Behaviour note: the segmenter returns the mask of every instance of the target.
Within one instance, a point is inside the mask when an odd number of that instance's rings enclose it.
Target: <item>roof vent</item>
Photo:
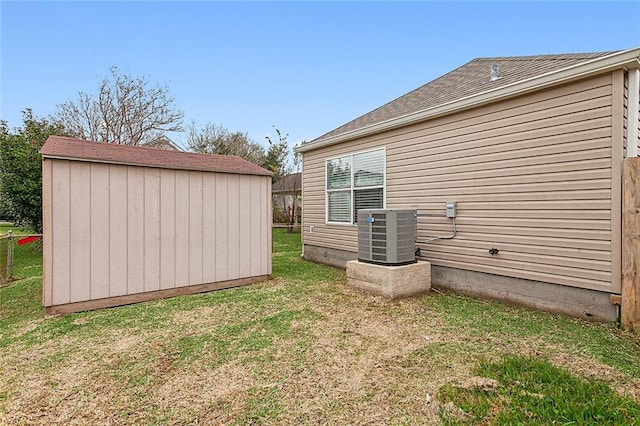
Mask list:
[[[497,64],[492,64],[491,67],[491,81],[495,81],[499,79],[500,78],[499,71],[499,65]]]

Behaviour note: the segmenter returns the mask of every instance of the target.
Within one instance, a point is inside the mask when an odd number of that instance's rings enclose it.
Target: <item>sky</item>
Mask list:
[[[640,0],[629,2],[479,2],[407,2],[393,1],[315,2],[293,1],[226,2],[210,1],[184,2],[158,1],[118,2],[0,1],[0,119],[8,121],[10,127],[21,126],[21,111],[30,107],[38,118],[54,113],[58,104],[76,98],[79,91],[96,94],[99,82],[114,65],[122,72],[168,87],[178,109],[184,112],[184,123],[214,123],[233,131],[248,132],[250,138],[266,146],[265,135],[275,138],[274,125],[288,135],[290,145],[315,138],[410,91],[478,57],[512,56],[621,50],[640,47]],[[186,133],[170,134],[170,138],[185,147]]]

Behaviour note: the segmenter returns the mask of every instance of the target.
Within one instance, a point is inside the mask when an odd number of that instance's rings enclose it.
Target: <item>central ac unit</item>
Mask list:
[[[357,223],[358,227],[358,261],[387,265],[398,265],[416,263],[415,246],[417,227],[417,210],[371,209],[363,209],[358,211]]]

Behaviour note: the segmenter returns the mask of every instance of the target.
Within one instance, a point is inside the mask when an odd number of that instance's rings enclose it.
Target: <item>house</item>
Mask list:
[[[266,280],[271,273],[272,238],[271,229],[271,172],[236,156],[207,155],[160,149],[94,142],[51,136],[40,150],[43,160],[43,303],[49,313],[74,312],[244,285]]]
[[[184,151],[179,146],[166,136],[162,135],[155,139],[140,145],[140,146],[144,147],[160,149],[178,151]]]
[[[418,236],[421,258],[432,263],[432,285],[471,294],[584,317],[611,320],[617,317],[617,295],[621,294],[622,260],[622,170],[624,158],[638,156],[640,141],[638,137],[640,49],[596,53],[484,58],[476,59],[295,149],[303,155],[303,256],[307,259],[342,267],[357,256],[356,210],[363,208],[407,208],[419,210]],[[457,202],[456,238],[428,241],[451,233],[452,222],[444,216],[445,202]]]
[[[272,184],[272,203],[274,211],[274,222],[283,223],[299,223],[299,214],[301,209],[302,203],[301,193],[302,189],[302,173],[292,173],[285,175],[282,179]]]

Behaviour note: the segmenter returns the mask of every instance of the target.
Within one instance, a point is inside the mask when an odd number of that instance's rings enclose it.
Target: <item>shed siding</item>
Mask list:
[[[127,217],[127,170],[126,166],[109,165],[109,242],[110,246],[109,255],[109,262],[110,268],[109,281],[110,297],[122,296],[127,294],[128,258],[126,236],[128,232]],[[54,169],[61,163],[57,161],[52,161]],[[55,245],[64,243],[54,237]]]
[[[144,222],[144,291],[155,291],[160,289],[160,183],[160,169],[152,168],[144,168],[144,212],[145,210]]]
[[[386,147],[386,208],[416,208],[423,211],[443,213],[445,201],[458,201],[457,238],[421,246],[423,254],[432,264],[605,291],[612,291],[612,161],[612,74],[607,74],[585,80],[352,141],[304,153],[304,244],[357,252],[356,226],[352,225],[325,225],[325,159],[374,147]],[[419,238],[446,235],[452,230],[447,218],[420,218],[418,230]],[[499,256],[491,257],[487,250],[493,247],[500,249]]]
[[[126,169],[127,173],[127,233],[125,239],[128,248],[127,251],[128,256],[127,263],[127,294],[132,294],[144,292],[144,197],[144,169],[140,168],[130,167]]]
[[[69,175],[70,191],[69,221],[71,225],[69,235],[70,263],[70,302],[74,302],[91,299],[91,280],[90,267],[91,263],[90,244],[91,223],[90,210],[90,163],[70,163]]]
[[[44,159],[45,216],[51,236],[45,243],[47,250],[44,302],[46,307],[177,288],[270,274],[271,247],[264,243],[269,240],[270,227],[264,226],[269,214],[269,176],[264,176],[176,170],[52,159]],[[256,224],[249,224],[249,219],[256,220]],[[249,261],[249,252],[256,258]]]
[[[91,211],[90,213],[91,221],[90,235],[109,235],[109,165],[95,163],[91,165],[91,189],[90,189],[92,200],[90,204]],[[91,254],[90,259],[91,281],[90,286],[92,298],[104,298],[109,297],[109,259],[110,243],[108,239],[102,238],[90,238],[90,247]]]
[[[51,242],[56,241],[55,246],[51,248],[52,257],[51,268],[52,282],[58,283],[54,292],[51,286],[45,286],[45,290],[52,290],[52,298],[44,297],[45,302],[50,299],[53,305],[70,303],[70,227],[70,165],[68,161],[59,161],[55,167],[50,167],[52,181],[50,186],[53,194],[57,197],[47,196],[51,200],[52,208],[51,221],[52,225],[51,234]]]
[[[173,288],[175,284],[176,270],[176,206],[175,202],[176,198],[175,191],[176,179],[174,170],[164,169],[160,169],[160,189],[161,193],[160,200],[160,287],[161,290]]]

